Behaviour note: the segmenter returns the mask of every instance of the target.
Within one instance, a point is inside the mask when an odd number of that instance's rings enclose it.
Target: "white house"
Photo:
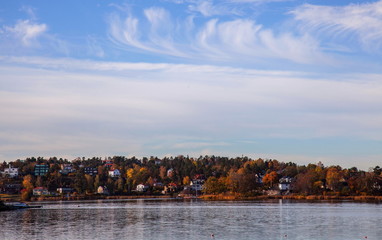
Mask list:
[[[287,191],[291,189],[291,184],[293,179],[290,177],[284,177],[279,180],[279,190],[282,191]]]
[[[121,175],[120,171],[117,169],[113,169],[115,170],[111,170],[108,172],[110,177],[120,177]]]
[[[50,194],[47,188],[41,187],[37,187],[33,189],[33,195],[36,196],[48,195]]]
[[[18,176],[18,168],[14,168],[10,166],[12,165],[9,165],[9,167],[4,169],[4,172],[3,172],[5,176],[7,176],[13,178]]]
[[[139,192],[144,192],[148,190],[148,186],[143,184],[138,184],[136,188],[136,191]]]
[[[190,184],[191,190],[196,191],[201,191],[203,188],[204,180],[199,180],[199,179],[197,180],[192,180]]]

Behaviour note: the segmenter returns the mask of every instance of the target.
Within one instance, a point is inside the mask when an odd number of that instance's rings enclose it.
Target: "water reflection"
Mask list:
[[[139,239],[196,239],[211,239],[211,234],[214,234],[214,239],[247,239],[262,240],[266,239],[327,240],[361,239],[367,235],[369,239],[378,239],[382,234],[379,224],[382,219],[382,205],[345,202],[339,203],[318,203],[283,201],[249,202],[227,202],[177,201],[158,200],[154,201],[140,200],[126,200],[122,201],[55,202],[45,202],[43,209],[31,209],[9,212],[0,212],[0,239],[14,240],[39,239]]]

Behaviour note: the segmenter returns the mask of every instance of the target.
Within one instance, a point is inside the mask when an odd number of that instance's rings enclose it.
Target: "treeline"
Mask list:
[[[213,156],[201,156],[197,158],[191,158],[187,156],[167,157],[161,159],[154,157],[138,159],[134,157],[115,156],[104,158],[95,157],[91,158],[79,158],[72,161],[65,159],[53,157],[48,159],[31,157],[24,160],[17,160],[12,162],[0,164],[0,171],[4,171],[10,165],[18,170],[18,176],[14,178],[2,177],[0,184],[13,183],[22,184],[23,199],[31,198],[33,189],[37,187],[43,187],[55,192],[57,188],[73,188],[77,194],[94,194],[100,186],[107,188],[111,195],[124,195],[135,194],[135,190],[138,184],[144,184],[147,188],[147,194],[160,194],[166,186],[172,186],[172,192],[180,192],[194,180],[198,179],[204,182],[203,192],[210,194],[241,194],[245,196],[250,196],[264,194],[273,190],[279,190],[279,183],[289,178],[290,187],[282,194],[303,194],[307,195],[334,194],[346,196],[353,195],[382,195],[382,169],[377,166],[366,172],[355,167],[347,169],[336,166],[325,166],[321,164],[298,165],[291,162],[286,163],[270,159],[258,159],[254,160],[247,157],[232,158]],[[47,174],[40,176],[35,176],[35,165],[49,165]],[[94,174],[85,174],[85,168],[92,168],[96,170]],[[63,166],[70,166],[71,171],[63,173]],[[118,170],[120,175],[109,175],[111,170]]]

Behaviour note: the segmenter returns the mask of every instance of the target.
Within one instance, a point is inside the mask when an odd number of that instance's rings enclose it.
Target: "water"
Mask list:
[[[45,202],[39,203],[44,207],[40,209],[30,209],[7,212],[0,212],[0,240],[67,239],[122,239],[189,240],[215,239],[220,240],[236,239],[267,240],[341,240],[364,239],[373,240],[382,239],[382,205],[376,204],[345,202],[334,203],[324,202],[318,202],[314,203],[276,200],[272,201],[248,202],[170,201],[166,200],[111,200],[105,201],[70,202]]]

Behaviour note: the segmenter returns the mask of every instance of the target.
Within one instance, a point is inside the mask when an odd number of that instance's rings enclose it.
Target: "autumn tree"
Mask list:
[[[203,192],[207,194],[217,194],[225,192],[227,189],[224,179],[221,180],[213,176],[208,178],[204,185]]]
[[[263,180],[262,180],[264,185],[271,188],[278,183],[278,176],[277,172],[273,171],[270,171],[272,172],[266,174],[263,178]]]
[[[335,167],[330,167],[327,171],[326,175],[326,179],[327,187],[331,190],[335,191],[339,191],[340,189],[340,181],[341,181],[343,176],[342,175],[341,168],[337,166]]]
[[[28,175],[23,178],[22,186],[23,184],[24,189],[22,193],[21,200],[25,201],[30,200],[31,197],[33,192],[34,187],[33,182],[33,177],[30,175]]]

